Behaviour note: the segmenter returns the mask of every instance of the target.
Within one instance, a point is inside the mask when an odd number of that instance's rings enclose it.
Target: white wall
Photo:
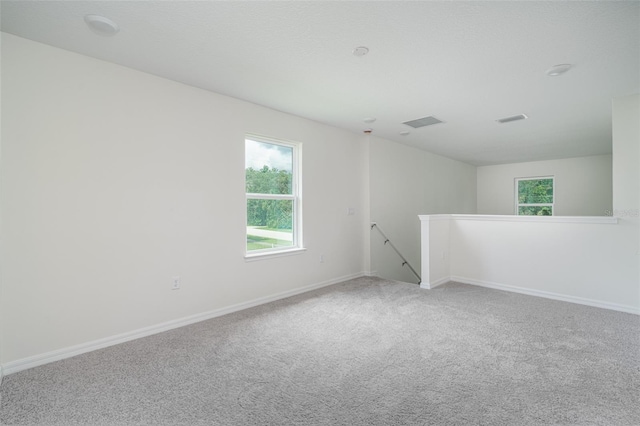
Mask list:
[[[637,218],[637,212],[640,207],[640,95],[637,94],[613,100],[613,206],[617,214],[623,217]]]
[[[476,167],[414,148],[371,136],[369,140],[370,157],[370,209],[371,221],[378,223],[387,235],[414,268],[420,273],[420,225],[418,214],[457,213],[475,213],[476,203]],[[406,266],[402,267],[402,263],[389,246],[383,244],[384,240],[374,229],[371,235],[371,268],[378,276],[408,282],[419,282]]]
[[[478,214],[509,215],[515,214],[515,179],[522,177],[555,176],[555,208],[554,215],[567,216],[596,216],[611,215],[612,207],[612,155],[595,156],[564,159],[477,167],[477,210]]]
[[[3,325],[3,315],[2,306],[3,294],[2,275],[1,271],[2,267],[2,262],[0,258],[0,384],[1,386],[4,374],[1,355],[3,351],[3,335],[2,331]],[[0,129],[2,129],[2,83],[1,85],[2,77],[2,56],[0,53]],[[2,208],[2,204],[0,202],[0,248],[3,244]],[[2,167],[2,133],[0,130],[0,167]],[[3,186],[1,181],[2,177],[1,170],[0,168],[0,199],[1,201],[2,188]]]
[[[446,283],[451,280],[451,264],[450,260],[451,256],[450,244],[451,236],[451,215],[447,214],[441,214],[437,215],[420,215],[419,218],[421,222],[421,270],[423,271],[422,280],[420,284],[421,288],[431,289],[439,285]]]
[[[628,244],[629,236],[623,224],[557,223],[540,216],[539,221],[519,222],[519,217],[484,220],[480,218],[456,218],[451,224],[451,280],[549,297],[631,312],[640,313],[640,302],[638,288],[637,259],[629,258],[623,249]]]
[[[2,33],[2,206],[3,210],[1,330],[2,347],[0,362],[5,365],[46,353],[283,292],[360,274],[364,271],[363,244],[366,225],[366,171],[362,137],[318,123]],[[244,136],[246,132],[303,142],[304,235],[307,252],[294,256],[245,263],[244,182]],[[171,276],[182,276],[182,290],[170,291]],[[347,207],[355,208],[356,215],[347,216]]]
[[[613,141],[612,147],[613,155],[613,215],[620,217],[620,223],[624,230],[626,237],[616,248],[619,255],[626,262],[633,267],[633,275],[638,302],[640,305],[640,94],[633,95],[613,100],[612,108],[613,114],[612,119]]]

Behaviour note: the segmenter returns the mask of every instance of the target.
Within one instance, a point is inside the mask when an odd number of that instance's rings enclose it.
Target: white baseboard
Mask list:
[[[426,289],[432,289],[436,287],[451,281],[450,277],[444,277],[442,278],[437,280],[433,282],[422,282],[420,283],[420,287]]]
[[[529,295],[568,302],[623,312],[633,314],[640,315],[640,308],[632,306],[619,304],[597,300],[562,294],[540,290],[509,285],[457,276],[451,276],[450,281],[479,286],[489,288],[506,291]]]
[[[324,287],[368,275],[364,272],[345,276],[264,297],[198,314],[189,316],[120,334],[41,354],[10,362],[0,366],[0,379],[2,374],[7,375],[38,366],[68,358],[85,353],[122,343],[206,320],[253,307],[300,294]]]

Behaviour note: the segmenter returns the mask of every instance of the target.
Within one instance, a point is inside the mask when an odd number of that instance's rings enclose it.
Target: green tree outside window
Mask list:
[[[526,178],[516,179],[517,196],[516,215],[536,215],[540,216],[553,215],[554,201],[554,177],[546,177],[544,178]]]

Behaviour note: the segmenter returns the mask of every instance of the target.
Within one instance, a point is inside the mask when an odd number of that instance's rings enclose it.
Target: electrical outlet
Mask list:
[[[319,258],[320,263],[324,263],[324,256],[322,253]]]
[[[181,281],[180,276],[175,276],[173,277],[172,278],[172,290],[177,290],[181,288]]]

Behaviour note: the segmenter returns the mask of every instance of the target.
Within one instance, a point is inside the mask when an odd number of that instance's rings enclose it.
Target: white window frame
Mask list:
[[[555,215],[555,203],[556,187],[555,176],[536,176],[532,177],[527,177],[515,178],[514,185],[515,215],[524,216],[519,214],[519,207],[523,206],[530,207],[544,207],[548,206],[551,207],[551,216]],[[553,201],[550,203],[519,203],[519,181],[536,180],[540,180],[542,179],[551,179],[553,188]]]
[[[247,261],[298,254],[306,250],[303,246],[302,228],[302,143],[298,142],[282,140],[253,134],[246,134],[244,139],[245,145],[245,165],[246,163],[246,141],[249,140],[256,142],[282,146],[292,149],[292,194],[259,194],[246,192],[246,180],[244,185],[245,191],[244,222],[245,226],[245,258]],[[247,223],[247,201],[251,199],[276,200],[293,200],[292,225],[293,240],[291,246],[283,247],[279,247],[248,251],[246,245],[247,233],[246,229]]]

